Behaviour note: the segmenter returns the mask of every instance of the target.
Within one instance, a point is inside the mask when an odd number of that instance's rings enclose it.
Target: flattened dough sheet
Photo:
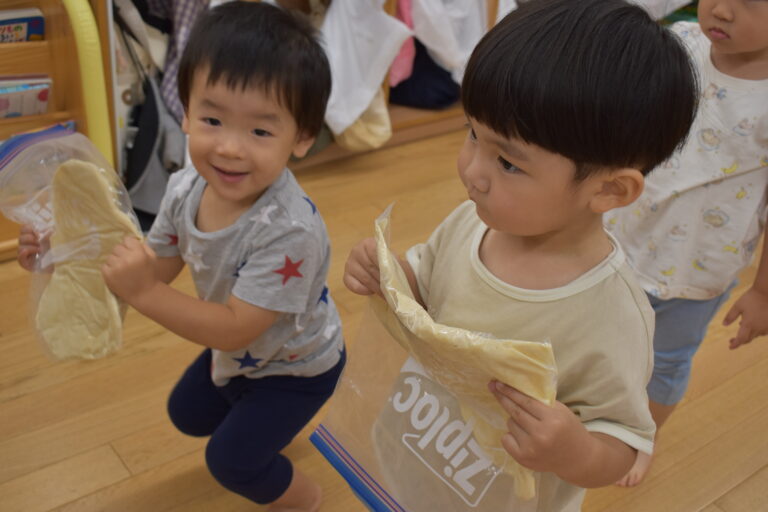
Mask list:
[[[40,298],[35,321],[38,332],[54,357],[60,359],[72,357],[91,359],[102,357],[118,349],[122,342],[122,320],[124,309],[105,284],[100,269],[107,257],[127,234],[141,238],[141,233],[129,216],[119,209],[116,195],[122,186],[116,173],[101,169],[92,163],[72,159],[61,164],[54,175],[52,183],[52,206],[55,230],[51,238],[51,250],[56,254],[54,271]]]
[[[488,382],[493,378],[506,383],[522,392],[550,405],[556,396],[556,367],[551,345],[547,343],[491,338],[479,333],[435,323],[424,308],[416,302],[402,268],[387,246],[389,215],[389,209],[376,220],[375,228],[382,289],[386,301],[373,300],[373,309],[390,334],[422,365],[430,377],[456,396],[461,406],[461,413],[466,421],[473,420],[475,439],[497,466],[514,477],[516,494],[523,499],[531,499],[535,493],[535,482],[532,471],[520,465],[501,448],[500,439],[506,432],[506,413],[487,389]]]

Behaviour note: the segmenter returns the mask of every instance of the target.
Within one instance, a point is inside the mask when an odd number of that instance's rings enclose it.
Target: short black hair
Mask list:
[[[260,2],[231,1],[217,6],[200,14],[191,31],[180,61],[178,75],[179,95],[184,108],[188,109],[190,92],[195,73],[199,68],[208,67],[208,84],[224,80],[229,88],[260,87],[269,94],[275,94],[276,100],[290,112],[297,124],[299,132],[315,137],[322,126],[331,86],[330,67],[325,53],[317,38],[316,30],[303,14]]]
[[[698,93],[696,73],[682,42],[670,31],[653,20],[644,9],[621,0],[532,0],[521,4],[488,32],[475,48],[467,64],[462,85],[462,102],[466,114],[507,138],[515,137],[571,159],[576,165],[575,180],[579,181],[599,170],[629,167],[640,169],[645,174],[668,158],[685,140],[696,113]]]

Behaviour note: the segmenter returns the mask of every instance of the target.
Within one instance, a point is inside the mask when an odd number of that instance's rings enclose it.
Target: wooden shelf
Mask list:
[[[5,75],[34,74],[46,74],[51,78],[52,84],[48,104],[48,113],[37,115],[0,119],[0,141],[14,134],[42,128],[59,122],[72,120],[76,121],[78,130],[87,133],[83,103],[83,95],[78,71],[79,65],[74,36],[66,10],[61,0],[0,0],[3,8],[13,8],[36,7],[42,11],[45,18],[45,40],[0,44],[0,74]],[[0,215],[0,261],[15,257],[19,226]]]
[[[2,215],[0,213],[0,241],[0,262],[16,258],[16,251],[18,243],[17,240],[19,230],[19,226]]]
[[[72,113],[68,111],[58,111],[44,114],[17,117],[4,119],[0,119],[0,140],[4,140],[14,134],[20,133],[46,127],[50,125],[66,121],[72,120],[74,117]]]
[[[50,53],[50,41],[35,41],[32,42],[4,43],[0,44],[0,75],[14,75],[36,73],[49,73],[51,66]]]
[[[342,158],[362,154],[379,149],[390,147],[462,129],[466,122],[462,107],[458,104],[443,110],[432,110],[420,109],[390,104],[389,109],[393,135],[384,145],[379,148],[360,152],[348,150],[334,143],[317,153],[298,162],[290,163],[289,167],[295,171]]]
[[[11,260],[16,258],[16,253],[18,245],[16,238],[10,240],[0,241],[0,262]],[[3,218],[1,220],[6,222],[10,222]]]

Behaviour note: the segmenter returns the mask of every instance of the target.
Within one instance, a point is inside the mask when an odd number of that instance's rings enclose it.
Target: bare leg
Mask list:
[[[320,486],[311,480],[294,466],[292,480],[287,490],[274,502],[268,508],[268,512],[318,512],[322,499],[322,495]]]
[[[616,482],[616,485],[624,487],[633,487],[639,484],[643,479],[649,470],[652,462],[652,456],[648,454],[638,451],[636,459],[632,467],[629,471],[623,478]],[[673,412],[677,404],[671,405],[664,405],[653,401],[649,401],[649,407],[653,418],[657,426],[656,441],[658,441],[658,433],[662,426]]]

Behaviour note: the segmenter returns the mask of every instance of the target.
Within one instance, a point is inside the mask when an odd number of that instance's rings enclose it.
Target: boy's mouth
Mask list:
[[[721,40],[730,39],[729,34],[722,30],[715,27],[713,27],[708,30],[708,33],[712,39],[717,40]]]
[[[245,172],[239,172],[227,170],[214,166],[212,166],[216,172],[219,177],[224,181],[229,182],[237,182],[242,180],[249,173]]]

